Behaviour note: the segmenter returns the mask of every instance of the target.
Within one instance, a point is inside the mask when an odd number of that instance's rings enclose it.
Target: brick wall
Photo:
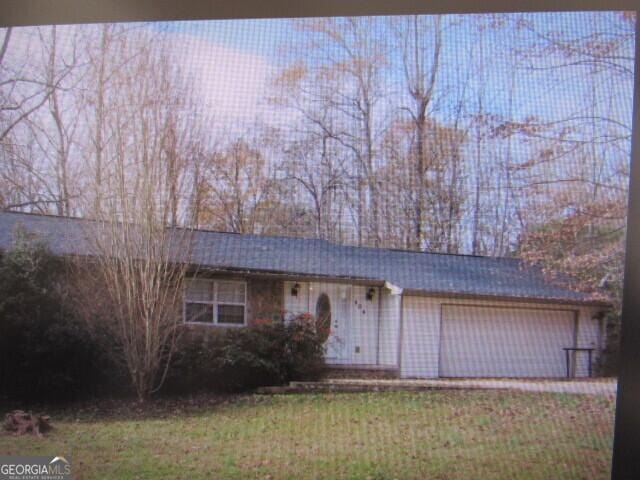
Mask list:
[[[257,320],[262,319],[268,319],[281,318],[284,308],[284,284],[282,280],[249,278],[247,280],[247,320],[250,325]]]

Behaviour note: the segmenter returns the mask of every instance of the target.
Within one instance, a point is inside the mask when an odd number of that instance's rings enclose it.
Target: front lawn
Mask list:
[[[604,396],[455,390],[412,393],[333,394],[235,397],[227,400],[167,401],[155,402],[141,410],[128,403],[107,412],[90,408],[52,412],[52,422],[56,428],[44,438],[0,436],[0,454],[21,455],[35,454],[71,456],[75,479],[140,479],[144,478],[225,479],[259,478],[264,479],[447,479],[481,478],[486,479],[569,479],[608,478],[613,432],[614,400]]]

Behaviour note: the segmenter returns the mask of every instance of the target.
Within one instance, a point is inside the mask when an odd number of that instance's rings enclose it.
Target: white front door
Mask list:
[[[329,332],[325,347],[325,360],[329,363],[348,363],[349,345],[350,309],[351,287],[347,285],[323,283],[311,283],[310,288],[310,311],[321,323],[324,319],[329,325]]]

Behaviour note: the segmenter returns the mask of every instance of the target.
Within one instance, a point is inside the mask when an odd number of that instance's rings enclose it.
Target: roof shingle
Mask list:
[[[591,301],[587,295],[554,285],[545,280],[537,269],[527,268],[519,259],[416,252],[377,248],[338,245],[324,240],[286,237],[248,235],[197,230],[193,236],[192,262],[202,267],[339,278],[355,278],[376,281],[387,281],[406,290],[435,293],[516,298],[582,303]],[[0,213],[0,249],[8,249],[12,244],[13,233],[18,225],[44,239],[55,254],[88,255],[90,250],[86,235],[87,220],[10,212]]]

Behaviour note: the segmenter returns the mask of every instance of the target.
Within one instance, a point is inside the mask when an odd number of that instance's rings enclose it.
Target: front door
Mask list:
[[[347,363],[349,349],[348,344],[350,339],[348,338],[350,317],[350,287],[346,285],[322,283],[312,283],[310,291],[310,311],[315,315],[319,325],[327,331],[325,346],[325,360],[329,363]]]

